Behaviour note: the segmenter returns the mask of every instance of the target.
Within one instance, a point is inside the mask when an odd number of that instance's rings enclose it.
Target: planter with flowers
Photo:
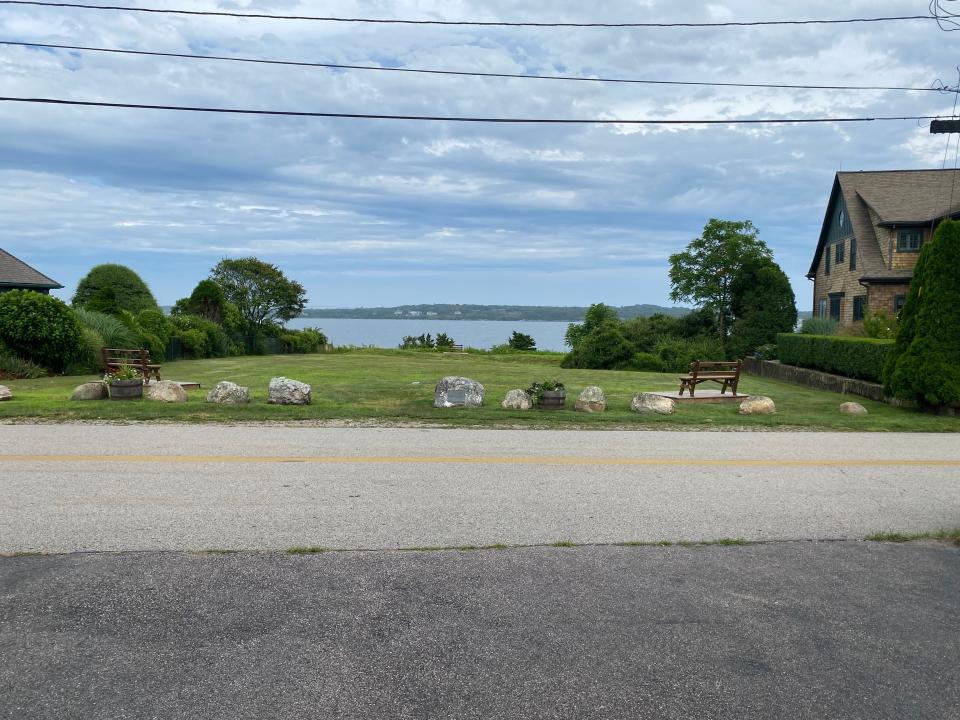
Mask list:
[[[564,384],[558,380],[546,380],[542,382],[536,381],[526,390],[533,400],[534,406],[543,409],[564,409],[566,394]]]
[[[139,370],[129,365],[121,365],[120,367],[105,375],[103,379],[104,384],[108,387],[110,399],[117,400],[133,399],[143,397],[143,377]]]

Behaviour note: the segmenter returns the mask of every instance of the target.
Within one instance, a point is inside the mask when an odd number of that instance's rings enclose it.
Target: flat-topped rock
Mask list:
[[[580,393],[575,404],[575,410],[584,412],[593,413],[604,412],[606,409],[606,401],[604,392],[599,386],[589,386]]]
[[[207,393],[206,402],[211,403],[230,405],[241,405],[250,403],[251,400],[249,388],[241,386],[229,381],[221,381],[212,389]]]
[[[839,409],[841,413],[855,415],[864,415],[868,414],[868,410],[861,404],[854,402],[845,402],[840,405]]]
[[[676,404],[672,399],[651,393],[642,392],[634,395],[631,401],[630,407],[631,411],[642,414],[647,413],[652,413],[664,415],[670,415],[674,413]]]
[[[456,376],[450,376],[440,379],[435,388],[434,407],[440,408],[461,407],[481,407],[484,399],[484,388],[482,384],[468,378]]]
[[[764,396],[749,396],[741,404],[739,410],[739,414],[748,415],[763,415],[774,414],[776,411],[775,403],[771,398]]]
[[[312,403],[312,387],[308,384],[280,376],[271,378],[268,388],[268,403],[286,405],[307,405]]]
[[[76,387],[71,394],[70,400],[79,401],[101,400],[108,398],[109,394],[107,387],[104,382],[94,382],[84,383]]]
[[[0,401],[11,400],[13,396],[12,391],[6,386],[0,385]]]

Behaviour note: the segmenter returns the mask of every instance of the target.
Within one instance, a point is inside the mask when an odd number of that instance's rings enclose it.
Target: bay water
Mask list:
[[[387,348],[398,348],[404,336],[418,336],[429,332],[433,337],[442,332],[452,337],[455,343],[478,349],[489,349],[495,345],[506,343],[514,330],[531,336],[535,339],[537,349],[563,351],[567,349],[564,344],[564,338],[569,322],[525,321],[439,320],[431,319],[360,319],[300,317],[290,321],[285,325],[293,329],[312,327],[320,328],[334,346],[354,345]]]

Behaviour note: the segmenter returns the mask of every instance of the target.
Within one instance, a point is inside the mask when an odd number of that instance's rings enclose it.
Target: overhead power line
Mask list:
[[[590,124],[613,125],[744,125],[842,123],[892,121],[918,121],[939,119],[944,116],[934,115],[847,117],[786,118],[750,119],[682,119],[534,118],[459,116],[409,115],[269,110],[110,102],[74,100],[50,98],[0,97],[0,102],[9,102],[122,109],[136,109],[248,115],[383,120],[427,121],[511,124],[530,124],[581,125]]]
[[[942,85],[930,87],[862,85],[826,85],[771,83],[748,83],[701,81],[662,80],[644,79],[503,73],[391,67],[253,58],[245,57],[133,50],[99,47],[0,40],[0,45],[106,53],[135,56],[144,56],[213,61],[224,61],[282,66],[311,67],[346,70],[375,71],[453,76],[588,82],[678,86],[697,86],[751,88],[796,89],[859,91],[955,92],[959,90]]]
[[[829,19],[774,20],[742,21],[689,22],[526,22],[412,19],[261,14],[230,11],[210,11],[122,6],[63,2],[48,2],[40,0],[0,0],[0,4],[151,13],[242,18],[376,24],[502,27],[581,28],[679,28],[819,25],[871,23],[936,19],[930,15],[910,15]]]

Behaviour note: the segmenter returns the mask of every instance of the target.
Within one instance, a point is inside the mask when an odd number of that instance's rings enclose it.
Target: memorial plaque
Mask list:
[[[451,389],[447,391],[446,398],[448,403],[452,405],[462,406],[466,404],[466,390],[461,388],[462,389]]]

